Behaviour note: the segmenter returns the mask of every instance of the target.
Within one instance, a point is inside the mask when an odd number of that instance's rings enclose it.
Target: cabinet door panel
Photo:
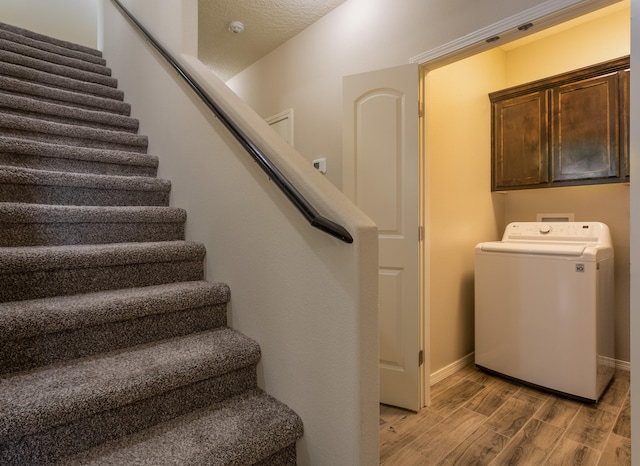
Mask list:
[[[623,173],[625,177],[629,177],[630,173],[629,166],[629,141],[630,127],[629,123],[630,119],[630,69],[619,72],[620,81],[619,79],[621,88],[619,89],[621,106],[620,130],[621,158],[621,165],[624,169]]]
[[[615,177],[619,176],[618,150],[619,146],[618,129],[618,88],[616,73],[605,76],[581,81],[552,89],[552,115],[553,123],[552,146],[554,163],[552,181]]]
[[[493,190],[521,186],[529,186],[548,182],[548,131],[547,108],[547,90],[533,93],[496,102],[493,105],[494,126],[493,137]]]

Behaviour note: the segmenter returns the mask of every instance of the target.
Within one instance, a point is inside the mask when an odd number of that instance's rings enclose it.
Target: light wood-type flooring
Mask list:
[[[631,464],[630,418],[630,374],[626,371],[616,371],[613,381],[597,404],[586,404],[520,385],[485,373],[470,365],[433,386],[431,393],[432,405],[415,413],[384,405],[380,405],[380,464],[387,466],[436,465],[491,466],[514,465],[591,465],[610,466]]]

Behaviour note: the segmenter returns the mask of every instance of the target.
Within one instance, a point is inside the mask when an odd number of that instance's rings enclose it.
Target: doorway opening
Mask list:
[[[499,193],[490,191],[491,126],[489,92],[572,70],[629,54],[630,38],[629,1],[622,1],[595,11],[573,11],[573,19],[563,18],[564,23],[518,40],[507,42],[507,36],[480,51],[456,51],[432,60],[427,53],[420,59],[421,69],[420,87],[424,116],[421,123],[421,224],[425,226],[422,293],[424,297],[425,345],[431,368],[425,387],[428,401],[428,387],[473,361],[474,340],[473,303],[474,246],[479,242],[499,239],[506,224],[512,221],[534,221],[539,213],[572,212],[577,220],[606,222],[615,234],[616,268],[616,356],[619,367],[630,359],[629,313],[629,240],[630,233],[629,184],[526,190]]]

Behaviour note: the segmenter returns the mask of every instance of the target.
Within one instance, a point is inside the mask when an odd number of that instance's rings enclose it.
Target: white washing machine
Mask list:
[[[609,229],[605,224],[597,222],[516,222],[508,225],[501,241],[479,243],[475,249],[475,361],[477,366],[488,371],[589,402],[597,401],[611,380],[614,370],[614,256]]]

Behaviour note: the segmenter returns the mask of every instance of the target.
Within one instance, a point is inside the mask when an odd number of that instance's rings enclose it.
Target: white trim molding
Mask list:
[[[614,367],[618,370],[622,370],[630,372],[631,370],[631,363],[627,361],[625,361],[613,359]]]
[[[475,359],[475,353],[473,352],[464,357],[435,372],[430,375],[430,385],[432,386],[438,382],[439,382],[451,375],[452,375],[468,365],[474,363]]]
[[[500,44],[504,44],[515,38],[521,38],[529,34],[609,5],[619,2],[621,0],[548,0],[543,3],[445,44],[410,58],[410,63],[428,64],[430,68],[435,68],[483,51],[496,46],[496,41],[500,39]],[[527,27],[530,23],[534,27]]]

